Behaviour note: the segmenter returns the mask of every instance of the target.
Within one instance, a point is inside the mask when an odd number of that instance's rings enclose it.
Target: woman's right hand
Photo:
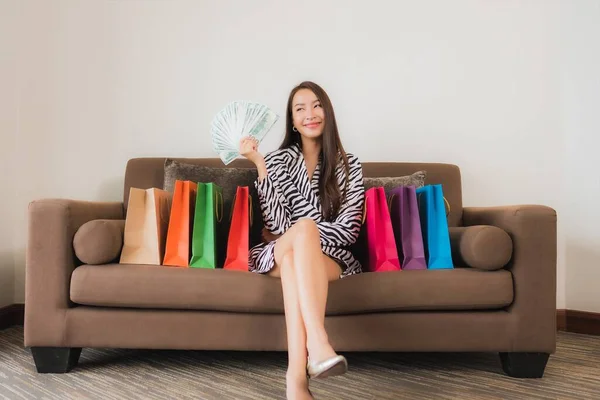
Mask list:
[[[257,168],[259,176],[259,180],[262,181],[267,174],[266,169],[264,157],[258,152],[258,141],[255,137],[246,136],[240,140],[240,146],[239,151],[241,155],[249,160],[255,164]]]
[[[262,157],[258,151],[258,142],[256,138],[249,136],[245,136],[240,141],[240,146],[239,150],[240,154],[249,160],[256,164],[257,160],[258,160]]]

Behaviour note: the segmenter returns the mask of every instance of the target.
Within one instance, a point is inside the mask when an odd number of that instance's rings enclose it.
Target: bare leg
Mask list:
[[[308,390],[308,380],[306,374],[307,355],[306,342],[306,334],[299,305],[296,280],[295,276],[294,267],[293,252],[290,251],[284,255],[281,260],[276,261],[275,267],[269,274],[269,275],[281,278],[284,300],[288,350],[288,368],[286,376],[286,393],[287,399],[313,399]]]
[[[275,247],[275,259],[280,259],[290,252],[293,254],[294,266],[293,270],[295,274],[298,294],[299,304],[306,333],[306,341],[308,353],[312,360],[321,361],[336,354],[329,342],[324,324],[328,287],[328,282],[339,278],[341,271],[339,265],[322,253],[318,228],[312,219],[302,219],[286,232],[278,241]]]

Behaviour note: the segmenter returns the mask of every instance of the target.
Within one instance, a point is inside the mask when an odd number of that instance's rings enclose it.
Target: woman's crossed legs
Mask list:
[[[275,247],[275,266],[268,275],[281,278],[283,288],[288,347],[287,394],[288,398],[309,398],[306,370],[308,356],[315,361],[321,361],[337,355],[330,344],[324,327],[325,311],[329,281],[338,280],[341,273],[340,265],[321,251],[319,229],[312,219],[301,219],[277,240]]]

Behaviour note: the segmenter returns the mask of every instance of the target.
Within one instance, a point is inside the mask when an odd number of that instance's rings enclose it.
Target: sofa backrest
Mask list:
[[[449,226],[460,226],[462,222],[462,194],[460,170],[457,165],[438,163],[374,162],[362,162],[364,177],[391,177],[408,175],[421,170],[427,171],[426,184],[442,184],[445,197],[450,205],[450,213],[448,217]],[[154,187],[163,189],[164,179],[164,163],[167,158],[135,158],[128,161],[126,169],[124,185],[124,204],[126,210],[129,194],[130,187],[145,189]],[[218,158],[172,158],[177,161],[212,167],[225,167],[222,161]],[[247,160],[240,159],[231,163],[227,167],[252,168],[253,164]]]

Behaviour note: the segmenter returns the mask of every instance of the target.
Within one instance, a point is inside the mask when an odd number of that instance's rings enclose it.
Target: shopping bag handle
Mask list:
[[[388,210],[391,216],[392,208],[392,203],[394,198],[396,194],[394,193],[392,193],[388,198],[386,195],[387,204],[388,206]]]
[[[220,222],[222,221],[223,213],[223,197],[221,192],[217,191],[215,193],[215,212],[217,217],[217,221]],[[220,208],[220,214],[219,211],[219,206]]]
[[[448,209],[447,213],[446,214],[447,218],[451,211],[451,208],[449,203],[445,196],[444,195],[443,199]]]
[[[363,209],[362,221],[362,225],[364,225],[366,219],[367,207],[367,203],[365,198]]]
[[[444,196],[443,195],[443,200],[444,200],[446,207],[447,205],[446,217],[448,217],[451,211],[451,207],[446,197]],[[419,200],[421,195],[422,197],[422,193],[419,193],[417,197]]]
[[[254,216],[253,213],[253,200],[251,195],[249,193],[248,197],[249,207],[249,217],[250,221],[249,222],[251,228],[253,225]]]

